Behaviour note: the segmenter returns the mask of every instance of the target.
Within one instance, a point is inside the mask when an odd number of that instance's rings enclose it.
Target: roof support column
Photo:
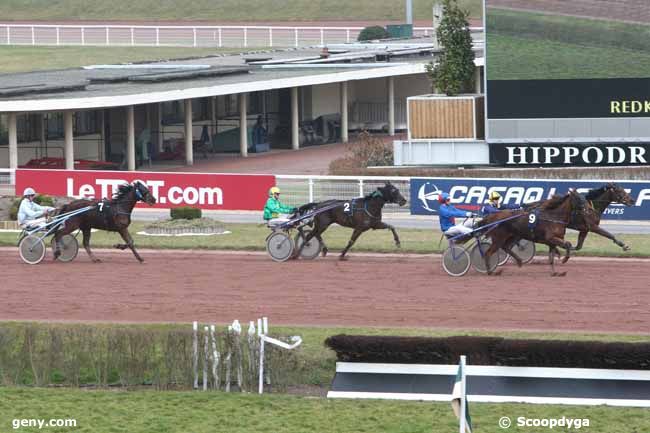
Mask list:
[[[247,115],[247,92],[238,94],[240,117],[240,153],[242,157],[248,157],[248,138]]]
[[[17,124],[17,117],[16,113],[10,113],[7,115],[8,121],[8,131],[9,153],[9,169],[17,169],[18,163],[18,157]]]
[[[185,99],[185,105],[185,143],[186,165],[190,166],[193,165],[193,135],[192,112],[192,99]]]
[[[157,118],[158,122],[157,133],[157,141],[159,153],[164,151],[163,134],[163,108],[162,103],[157,103]]]
[[[298,91],[298,87],[292,87],[291,90],[291,142],[293,150],[298,150],[300,145],[299,140],[299,122]]]
[[[340,86],[341,108],[341,140],[344,144],[348,142],[348,81],[344,82],[341,82]]]
[[[134,106],[126,106],[126,119],[127,139],[126,148],[127,170],[130,171],[134,171],[136,167],[135,166],[135,141],[134,118]]]
[[[395,136],[395,109],[394,102],[395,104],[394,91],[394,76],[390,76],[388,79],[388,132],[389,136]]]
[[[67,109],[64,113],[64,148],[65,162],[66,170],[74,170],[74,154],[73,131],[73,111]]]
[[[210,142],[210,147],[212,147],[212,141],[213,137],[217,134],[217,96],[212,96],[214,97],[210,97],[210,103],[211,111],[210,109],[211,116],[210,135],[211,133]]]
[[[105,160],[104,152],[105,154],[106,132],[105,134],[106,127],[105,118],[107,110],[105,109],[98,110],[98,115],[100,120],[99,125],[99,129],[100,141],[98,145],[98,160]]]
[[[42,153],[46,145],[46,130],[45,113],[40,113],[39,116],[39,122],[40,144],[40,149]]]

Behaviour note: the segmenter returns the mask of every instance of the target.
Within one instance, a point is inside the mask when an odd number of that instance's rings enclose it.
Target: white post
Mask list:
[[[222,29],[220,28],[218,28],[218,45],[221,49],[222,45]]]
[[[81,45],[84,46],[85,44],[85,31],[84,27],[81,27]]]
[[[322,27],[320,30],[320,44],[323,45],[324,45],[324,30]]]
[[[66,170],[74,170],[74,158],[73,135],[73,112],[70,110],[66,110],[64,113],[64,128],[65,142],[64,146],[65,162]]]
[[[258,393],[261,394],[263,393],[263,381],[264,363],[264,359],[265,341],[263,337],[264,335],[261,319],[258,319],[258,336],[260,339],[259,365],[258,389]]]
[[[247,40],[247,27],[244,27],[243,31],[244,43],[244,44],[245,49],[248,45]]]
[[[158,129],[157,133],[158,137],[158,146],[159,152],[163,152],[164,150],[164,146],[163,123],[163,112],[162,103],[158,103],[157,105],[158,121]]]
[[[132,47],[135,43],[134,34],[134,28],[132,28],[134,27],[130,28],[130,35],[131,41],[131,45]]]
[[[412,0],[406,0],[406,23],[412,25],[413,23],[412,3]]]
[[[350,29],[346,29],[346,43],[349,43],[350,41]]]
[[[247,93],[240,93],[238,96],[239,100],[240,122],[240,153],[242,157],[248,157],[248,138],[247,115]]]
[[[159,46],[160,44],[160,28],[158,27],[156,27],[156,46]]]
[[[135,136],[134,113],[134,106],[126,106],[126,116],[127,139],[126,148],[127,170],[132,171],[136,170],[135,163]]]
[[[295,47],[298,47],[298,28],[295,28],[294,31],[294,43]]]
[[[263,324],[264,336],[268,335],[269,331],[268,319],[267,317],[263,317]],[[269,369],[267,366],[265,373],[266,384],[270,386],[270,374]]]
[[[185,102],[185,143],[186,165],[190,166],[193,165],[193,137],[192,114],[192,99],[186,99]]]
[[[107,26],[105,30],[105,42],[106,46],[108,46],[110,45],[109,32],[109,27]]]
[[[194,375],[193,388],[198,390],[198,322],[194,321],[193,324],[193,371]]]
[[[57,26],[56,29],[56,45],[59,46],[60,44],[60,27]]]
[[[480,70],[481,72],[481,67],[476,65],[475,70],[475,78],[474,76],[475,82],[475,93],[478,95],[482,94],[481,93],[481,75]]]
[[[466,362],[466,356],[462,354],[460,358],[461,370],[461,393],[460,412],[460,416],[459,433],[466,433],[466,370],[465,366]]]
[[[212,349],[213,353],[212,354],[212,363],[213,385],[214,389],[219,389],[219,374],[218,369],[219,367],[220,355],[218,351],[215,333],[215,325],[211,325],[210,330]]]
[[[362,197],[364,196],[364,183],[363,179],[359,179],[359,196]]]
[[[298,87],[291,87],[291,124],[292,150],[299,150],[299,121],[298,98]]]
[[[269,47],[273,47],[273,34],[272,29],[273,28],[269,27]]]
[[[7,25],[6,30],[6,41],[7,45],[10,45],[10,29],[9,25]],[[57,26],[57,45],[58,43],[58,32],[59,28]]]
[[[388,132],[390,136],[395,136],[395,117],[394,94],[394,77],[388,77]]]
[[[193,46],[196,47],[197,45],[197,29],[195,28],[193,28]]]
[[[209,329],[208,326],[204,326],[204,352],[203,375],[203,391],[207,391],[208,379],[208,373],[209,351],[209,340],[208,333]]]
[[[35,30],[33,25],[31,28],[31,44],[34,45],[35,45]]]
[[[9,151],[9,168],[13,170],[17,169],[18,163],[17,126],[17,117],[16,113],[8,113],[8,129]]]
[[[310,177],[308,181],[309,189],[309,202],[313,202],[314,200],[314,180],[311,178]]]
[[[348,82],[342,82],[340,86],[340,91],[341,103],[340,101],[341,109],[341,140],[344,144],[348,142]]]

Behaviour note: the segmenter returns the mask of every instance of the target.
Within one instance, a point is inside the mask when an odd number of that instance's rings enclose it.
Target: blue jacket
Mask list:
[[[481,208],[481,214],[486,215],[492,214],[498,212],[502,210],[508,210],[519,209],[520,207],[519,205],[515,204],[501,204],[498,208],[488,203]]]
[[[466,217],[469,212],[456,209],[453,205],[442,204],[439,209],[439,219],[441,230],[445,232],[451,227],[455,225],[454,217]]]

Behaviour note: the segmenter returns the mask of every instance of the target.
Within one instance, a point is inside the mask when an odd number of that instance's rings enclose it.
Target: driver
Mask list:
[[[293,207],[283,205],[279,200],[280,194],[280,189],[276,186],[269,189],[269,197],[264,208],[263,218],[269,226],[273,226],[281,224],[290,220],[288,214],[294,213],[297,209]]]
[[[44,225],[48,214],[55,210],[55,208],[47,206],[42,206],[34,202],[34,200],[36,193],[34,189],[29,187],[24,190],[23,197],[17,215],[18,222],[22,228],[26,228],[28,226],[35,226]]]
[[[450,198],[449,194],[445,192],[440,192],[438,199],[440,204],[439,211],[439,219],[441,231],[448,237],[453,237],[458,235],[471,233],[473,231],[472,227],[466,226],[462,224],[455,224],[455,217],[465,217],[469,218],[475,215],[471,212],[463,211],[455,208],[454,206],[450,204]]]
[[[502,196],[496,191],[491,191],[488,197],[488,203],[481,208],[481,214],[486,215],[492,214],[504,210],[511,210],[518,209],[521,207],[517,204],[508,204],[500,203]]]

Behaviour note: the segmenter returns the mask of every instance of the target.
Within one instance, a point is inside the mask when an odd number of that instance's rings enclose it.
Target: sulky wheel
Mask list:
[[[273,260],[279,262],[284,262],[292,257],[294,250],[294,242],[288,234],[284,232],[279,231],[273,233],[267,237],[266,246],[267,251]]]
[[[42,240],[42,239],[35,235],[28,235],[21,240],[19,246],[19,250],[22,260],[26,263],[34,265],[40,263],[43,259],[45,255],[45,245]]]
[[[535,243],[531,241],[525,239],[521,239],[512,246],[511,250],[521,259],[524,264],[530,263],[533,259],[536,253]]]
[[[61,249],[60,254],[57,260],[64,262],[69,262],[75,259],[77,255],[79,247],[76,237],[70,234],[66,234],[61,237],[60,241],[60,245]],[[55,251],[56,249],[56,244],[55,237],[52,237],[51,244],[52,250]]]
[[[456,277],[464,275],[469,270],[471,261],[468,253],[462,246],[456,245],[452,245],[443,253],[442,260],[442,265],[444,270],[450,275]]]
[[[498,259],[498,266],[502,266],[506,264],[508,261],[510,257],[509,254],[502,249],[500,249],[497,251]]]
[[[317,238],[313,237],[310,241],[303,246],[300,254],[300,258],[310,260],[315,259],[320,254],[322,247],[321,242]],[[304,229],[296,235],[295,239],[296,251],[299,251],[302,245],[304,240],[312,231],[308,229]]]
[[[474,269],[478,272],[482,273],[486,273],[487,271],[485,263],[484,256],[487,251],[490,247],[492,243],[485,241],[481,241],[479,249],[479,244],[477,244],[472,248],[470,253],[471,263]],[[499,257],[498,253],[489,257],[488,261],[489,271],[492,272],[495,270],[499,263]]]

